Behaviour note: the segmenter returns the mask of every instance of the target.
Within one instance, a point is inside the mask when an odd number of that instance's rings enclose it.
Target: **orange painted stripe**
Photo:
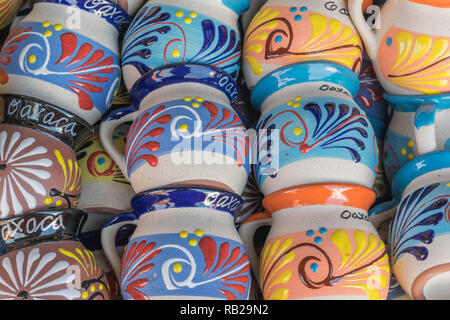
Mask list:
[[[256,221],[268,219],[271,219],[271,214],[268,212],[261,212],[259,213],[255,213],[253,214],[241,223],[241,225],[244,224]]]
[[[376,195],[374,191],[368,188],[361,186],[349,184],[339,184],[319,184],[294,187],[282,190],[271,194],[264,199],[263,204],[267,211],[274,213],[280,210],[288,208],[297,207],[319,205],[332,205],[347,206],[368,211],[371,206],[375,201]]]
[[[409,1],[420,4],[425,5],[442,8],[450,8],[450,0],[409,0]],[[437,14],[439,14],[438,12]]]

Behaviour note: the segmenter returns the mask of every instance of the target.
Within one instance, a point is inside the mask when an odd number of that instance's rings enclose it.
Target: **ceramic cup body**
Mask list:
[[[363,49],[362,42],[347,12],[347,5],[344,0],[330,1],[322,0],[310,1],[274,0],[268,0],[254,17],[246,31],[243,50],[243,70],[247,85],[251,89],[266,75],[282,67],[297,63],[312,61],[328,61],[341,64],[358,74],[361,67]]]
[[[391,183],[398,171],[407,163],[419,156],[430,152],[450,150],[450,135],[449,131],[450,111],[450,95],[428,96],[398,96],[386,94],[385,97],[391,104],[393,108],[393,116],[386,133],[384,144],[384,163],[387,179]]]
[[[253,102],[262,101],[262,115],[257,125],[257,157],[254,170],[261,192],[266,195],[279,190],[299,185],[332,182],[341,182],[361,185],[372,189],[375,178],[379,156],[376,136],[368,118],[352,98],[358,87],[356,77],[347,68],[327,63],[306,63],[287,67],[273,73],[261,81],[251,94]],[[337,68],[326,76],[321,71]],[[344,81],[335,83],[338,79]],[[337,70],[344,71],[340,74]]]
[[[288,189],[265,198],[265,205],[272,213],[273,223],[261,255],[260,270],[260,283],[265,299],[282,299],[286,300],[309,299],[385,299],[388,293],[390,272],[388,256],[383,242],[368,219],[367,211],[375,196],[372,190],[358,186],[337,185],[314,185]]]
[[[78,206],[81,209],[87,212],[106,213],[113,214],[130,210],[130,202],[135,193],[129,182],[122,173],[120,169],[104,149],[101,143],[98,131],[99,127],[97,126],[94,133],[88,141],[81,146],[76,151],[78,161],[82,174],[82,191]],[[125,150],[126,136],[128,132],[129,126],[125,124],[118,127],[114,133],[113,140],[117,149],[123,151]]]
[[[389,236],[391,265],[394,273],[405,292],[413,299],[446,300],[450,298],[447,288],[450,280],[448,269],[450,262],[450,257],[446,249],[450,243],[450,225],[448,211],[450,181],[441,181],[417,189],[410,193],[405,193],[392,222]]]
[[[0,224],[2,240],[0,261],[1,261],[0,275],[1,281],[0,299],[28,300],[110,300],[109,290],[104,273],[91,251],[86,249],[77,238],[86,214],[78,210],[66,210],[64,211],[49,211],[35,212],[19,217],[15,217],[1,220]]]
[[[136,193],[151,189],[174,184],[207,185],[224,189],[240,194],[244,189],[250,168],[249,159],[249,139],[244,125],[231,106],[235,83],[232,78],[216,68],[200,65],[184,65],[181,64],[162,68],[147,74],[136,83],[131,92],[133,107],[116,111],[103,120],[100,130],[100,137],[106,150],[129,179]],[[134,121],[127,136],[125,156],[112,145],[111,132],[117,125],[127,121]],[[229,83],[222,88],[221,83]]]
[[[0,177],[1,195],[0,205],[1,217],[8,217],[21,214],[30,211],[56,207],[61,208],[70,208],[76,206],[81,192],[81,172],[77,162],[75,152],[67,145],[57,139],[28,127],[2,123],[0,127],[1,151]]]
[[[109,1],[78,1],[74,8],[71,1],[42,0],[35,2],[33,9],[16,27],[12,29],[2,48],[0,55],[3,62],[1,66],[0,93],[26,95],[49,102],[77,115],[92,125],[99,120],[112,104],[115,92],[119,87],[121,75],[118,44],[119,30],[128,24],[130,18],[127,13]],[[100,13],[95,16],[93,9]],[[27,83],[26,88],[22,83]]]
[[[121,276],[122,297],[126,300],[161,299],[235,299],[244,300],[248,299],[251,278],[249,262],[243,245],[234,225],[233,213],[243,204],[239,196],[212,190],[183,188],[150,191],[135,197],[132,202],[135,212],[134,216],[119,216],[102,230],[102,245],[111,261],[111,252],[107,245],[111,230],[116,225],[131,223],[137,224],[137,228],[131,237],[121,262],[112,258],[112,265]]]
[[[397,1],[387,1],[382,8],[380,15],[377,19],[378,23],[373,30],[368,26],[361,10],[362,0],[349,0],[349,7],[351,16],[365,44],[367,52],[374,64],[375,70],[381,83],[387,92],[398,95],[415,95],[442,94],[450,92],[450,79],[448,55],[450,37],[447,31],[450,27],[450,4],[444,1],[401,0]]]
[[[135,17],[125,36],[122,51],[122,64],[125,83],[128,89],[145,73],[155,68],[168,64],[189,62],[202,63],[219,67],[236,79],[240,70],[241,41],[237,23],[240,14],[249,7],[249,0],[220,1],[211,1],[193,0],[188,3],[182,0],[161,1],[149,0]]]

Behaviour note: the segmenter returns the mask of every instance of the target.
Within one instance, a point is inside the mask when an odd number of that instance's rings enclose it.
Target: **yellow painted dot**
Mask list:
[[[35,63],[37,59],[35,55],[33,54],[31,54],[28,58],[28,62],[32,64],[33,64]]]
[[[203,102],[204,100],[204,98],[200,97],[195,97],[195,100],[199,102]]]
[[[189,241],[189,245],[192,246],[196,246],[198,242],[196,239],[190,239]]]
[[[302,97],[301,96],[298,96],[293,100],[297,101],[301,101],[302,99]]]
[[[182,11],[177,11],[175,15],[178,17],[183,17],[184,16],[184,12]]]
[[[95,288],[96,290],[95,285],[91,285],[90,287],[90,291],[93,292],[95,292]]]
[[[295,103],[293,106],[293,108],[297,108],[300,107],[301,104],[299,103]]]
[[[181,124],[179,128],[180,130],[184,132],[188,130],[188,125],[186,124]]]
[[[288,101],[290,102],[287,102],[288,107],[289,106],[293,105],[294,102],[292,101]]]
[[[63,29],[63,26],[60,24],[55,24],[54,29],[57,31],[59,31]]]
[[[302,128],[298,127],[295,127],[293,131],[294,135],[301,135],[303,131]]]
[[[60,200],[57,200],[59,201],[55,201],[57,202],[55,203],[58,207],[62,205],[64,203]]]
[[[178,58],[180,55],[180,51],[178,49],[174,49],[172,52],[172,56],[175,58]]]
[[[48,197],[44,199],[44,204],[46,205],[50,205],[53,201],[54,200],[50,197]]]
[[[401,154],[404,155],[408,154],[407,153],[407,150],[404,148],[401,149]]]
[[[176,263],[175,265],[174,263],[173,270],[175,273],[180,273],[182,270],[182,265],[180,263]]]
[[[44,32],[44,36],[47,37],[48,37],[52,36],[53,32],[50,30],[48,30]]]
[[[193,100],[192,99],[191,97],[185,97],[184,100],[185,101],[189,102]]]
[[[81,295],[82,299],[87,299],[89,295],[87,291],[84,291]]]
[[[191,24],[192,23],[192,19],[189,17],[188,17],[184,19],[184,22],[187,24]]]
[[[201,105],[197,102],[193,102],[195,103],[192,103],[192,106],[195,108],[197,108]]]
[[[103,284],[100,284],[99,286],[99,290],[103,290],[104,288]]]
[[[51,22],[49,21],[44,21],[42,24],[42,26],[46,28],[50,26],[51,24]]]
[[[195,18],[196,18],[198,14],[196,12],[192,11],[191,13],[190,11],[190,17]]]
[[[450,187],[450,183],[447,183],[446,186],[449,187]]]
[[[194,234],[199,237],[203,236],[204,235],[204,231],[200,229],[198,229],[194,231]]]
[[[186,231],[181,231],[180,233],[180,237],[183,238],[187,238],[188,236],[188,232]]]
[[[380,153],[380,151],[378,147],[377,149],[377,155],[381,154]]]
[[[413,148],[415,144],[413,140],[410,140],[407,144],[407,145],[409,148]]]
[[[413,160],[414,159],[414,155],[412,154],[408,154],[408,158],[409,160]]]

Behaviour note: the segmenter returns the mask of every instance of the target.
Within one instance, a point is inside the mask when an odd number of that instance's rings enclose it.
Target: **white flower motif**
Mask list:
[[[51,176],[50,171],[46,169],[52,167],[52,162],[49,158],[41,157],[49,151],[44,147],[35,145],[36,139],[32,137],[23,138],[20,132],[17,131],[13,132],[8,140],[8,131],[0,131],[0,213],[2,218],[10,216],[12,214],[20,214],[24,212],[23,203],[18,199],[17,195],[22,195],[30,211],[37,207],[37,203],[35,195],[38,194],[42,196],[46,196],[46,189],[42,183],[42,180],[48,180]]]
[[[39,248],[34,248],[29,251],[27,256],[23,251],[19,251],[15,252],[15,260],[13,255],[4,257],[1,262],[0,275],[0,300],[15,300],[26,299],[37,300],[54,299],[58,297],[69,300],[78,299],[81,295],[80,291],[70,287],[69,284],[73,282],[75,277],[74,273],[70,273],[66,270],[70,265],[67,261],[59,260],[55,260],[56,256],[56,252],[49,252],[42,256]]]

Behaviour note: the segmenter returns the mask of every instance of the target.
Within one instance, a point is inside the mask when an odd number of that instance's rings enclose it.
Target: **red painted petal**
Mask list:
[[[61,44],[61,53],[60,57],[56,63],[54,64],[58,64],[68,59],[75,51],[77,47],[77,37],[72,33],[65,33],[60,36]]]
[[[202,252],[204,257],[205,267],[202,275],[204,275],[207,273],[214,263],[216,257],[217,251],[217,247],[216,243],[213,239],[209,237],[204,237],[206,238],[202,238],[199,242],[199,248],[200,248]]]

